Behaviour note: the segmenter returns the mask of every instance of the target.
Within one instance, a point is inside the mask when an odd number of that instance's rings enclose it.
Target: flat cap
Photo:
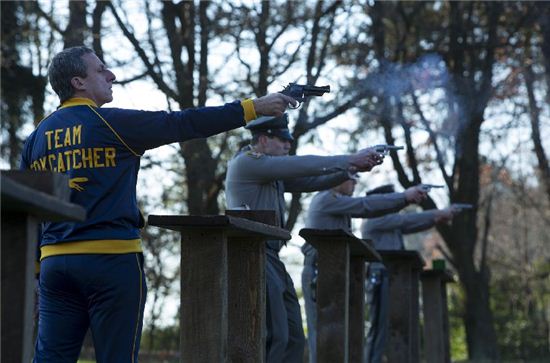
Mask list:
[[[285,112],[282,117],[264,116],[260,117],[248,123],[245,127],[246,129],[250,130],[253,134],[258,133],[266,134],[271,136],[275,136],[285,140],[292,141],[294,140],[288,128],[288,116]]]
[[[383,185],[373,189],[369,191],[367,191],[366,195],[381,194],[383,194],[394,193],[395,191],[393,184],[386,184],[388,185]]]

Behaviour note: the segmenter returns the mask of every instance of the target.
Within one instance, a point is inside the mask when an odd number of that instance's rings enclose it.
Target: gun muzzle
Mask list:
[[[443,188],[446,186],[442,185],[426,184],[420,184],[421,188],[429,192],[431,189],[436,188]]]
[[[458,209],[462,211],[463,210],[471,210],[473,209],[473,205],[472,204],[462,203],[453,203],[452,206],[453,207]]]
[[[316,96],[321,96],[325,93],[329,93],[330,91],[330,86],[328,85],[326,86],[305,86],[304,89],[304,93],[309,95]]]

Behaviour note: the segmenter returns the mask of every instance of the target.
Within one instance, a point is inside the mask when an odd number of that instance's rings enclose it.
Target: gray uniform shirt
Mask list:
[[[361,229],[363,238],[372,240],[376,249],[385,250],[400,250],[404,248],[403,234],[408,234],[426,230],[435,225],[435,210],[431,211],[426,211],[418,213],[392,214],[385,216],[368,220],[363,223]]]
[[[348,169],[349,165],[349,155],[333,156],[270,156],[253,151],[249,145],[240,151],[229,163],[226,178],[226,199],[228,208],[240,208],[244,203],[252,209],[263,210],[274,210],[276,213],[278,225],[284,226],[285,205],[284,192],[309,192],[331,188],[349,179]],[[282,241],[268,241],[268,247],[278,251],[282,245]]]
[[[326,190],[316,194],[312,200],[310,205],[305,224],[306,228],[325,229],[341,229],[351,232],[351,218],[362,218],[375,217],[398,211],[405,207],[407,204],[404,193],[400,193],[378,194],[370,196],[360,197],[354,197],[341,194],[331,190]],[[314,253],[315,249],[310,245],[306,243],[302,248],[303,254],[309,254]]]

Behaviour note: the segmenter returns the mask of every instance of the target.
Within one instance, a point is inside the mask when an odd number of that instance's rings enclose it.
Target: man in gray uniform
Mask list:
[[[404,250],[403,234],[409,234],[427,230],[439,223],[448,223],[459,210],[452,207],[440,210],[436,209],[417,213],[407,213],[403,214],[395,213],[364,221],[361,228],[363,238],[372,240],[377,250]],[[370,326],[367,334],[366,359],[368,363],[380,363],[383,357],[388,329],[388,312],[389,278],[385,267],[380,263],[371,263],[368,269],[367,292],[367,303],[369,307],[369,320]],[[386,185],[368,192],[367,195],[378,196],[391,195],[394,191],[393,185]]]
[[[289,156],[290,144],[293,139],[288,129],[288,119],[286,114],[278,118],[262,117],[250,123],[246,126],[252,133],[252,143],[241,150],[229,163],[226,179],[227,208],[239,208],[246,205],[252,209],[265,210],[272,210],[276,212],[278,226],[284,227],[285,204],[284,192],[309,192],[330,188],[350,178],[350,171],[368,171],[382,162],[383,156],[370,149],[363,149],[355,154],[332,156]],[[266,313],[267,331],[266,348],[267,362],[302,362],[305,340],[302,327],[300,308],[293,283],[278,255],[279,251],[283,245],[283,241],[274,240],[267,243],[266,254],[266,278],[267,302]]]
[[[352,197],[356,183],[356,179],[350,179],[331,189],[319,192],[312,199],[305,224],[306,228],[325,229],[341,229],[351,233],[351,218],[360,218],[375,217],[399,211],[410,203],[418,203],[426,198],[426,191],[420,186],[412,187],[401,193],[395,193],[362,197]],[[316,347],[317,311],[316,304],[313,294],[313,285],[317,270],[317,251],[312,245],[306,243],[301,247],[305,257],[302,275],[302,287],[304,295],[308,332],[309,362],[313,363],[317,362]]]

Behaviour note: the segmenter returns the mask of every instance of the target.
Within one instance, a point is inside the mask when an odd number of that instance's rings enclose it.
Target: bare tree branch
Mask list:
[[[177,93],[171,88],[167,85],[158,73],[154,70],[154,66],[149,60],[144,50],[140,45],[138,40],[135,37],[128,29],[118,14],[115,8],[111,2],[107,2],[107,7],[109,7],[113,14],[119,26],[123,33],[133,46],[135,50],[145,66],[148,74],[159,88],[163,92],[172,98],[172,99],[177,101],[179,97]]]
[[[528,60],[524,68],[524,78],[527,91],[529,107],[529,112],[531,128],[531,137],[534,147],[535,154],[538,162],[538,166],[541,176],[541,183],[545,186],[547,198],[550,202],[550,165],[543,146],[542,143],[540,129],[540,111],[535,98],[534,89],[534,75],[531,64]]]
[[[452,187],[452,180],[447,173],[444,160],[441,151],[437,142],[437,137],[435,133],[431,127],[429,121],[425,117],[424,113],[421,109],[416,96],[413,91],[411,94],[414,107],[416,111],[419,115],[422,123],[426,129],[428,133],[434,147],[436,154],[436,158],[439,168],[448,187]]]

